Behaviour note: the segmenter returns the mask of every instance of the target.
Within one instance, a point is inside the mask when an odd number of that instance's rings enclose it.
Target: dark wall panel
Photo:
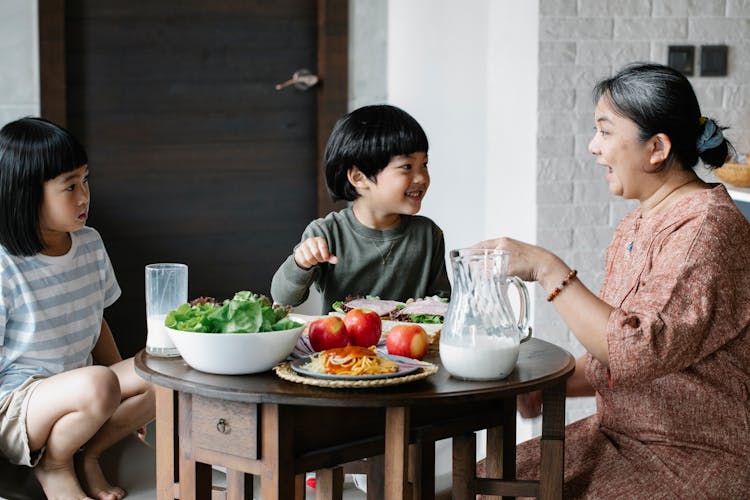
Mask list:
[[[90,155],[92,202],[89,224],[101,231],[123,291],[121,299],[105,313],[124,354],[131,355],[145,343],[144,266],[150,262],[178,261],[190,265],[189,294],[225,298],[241,288],[268,294],[272,274],[298,240],[306,224],[316,216],[317,114],[316,92],[276,91],[273,86],[301,67],[316,71],[317,3],[306,0],[224,0],[175,2],[166,0],[139,2],[68,0],[66,4],[66,50],[67,126],[82,140]]]

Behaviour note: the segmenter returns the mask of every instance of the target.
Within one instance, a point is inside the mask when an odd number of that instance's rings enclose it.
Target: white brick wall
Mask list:
[[[603,280],[604,254],[615,227],[624,215],[635,207],[635,203],[613,198],[587,149],[593,130],[593,106],[590,90],[598,79],[611,75],[626,63],[640,61],[667,63],[667,45],[696,45],[696,68],[699,67],[700,45],[725,44],[729,46],[729,75],[725,77],[691,77],[704,113],[731,127],[727,134],[739,151],[750,151],[750,20],[750,0],[540,0],[539,90],[537,178],[538,186],[537,236],[539,244],[553,250],[571,266],[578,269],[580,280],[597,292]],[[584,351],[545,298],[545,293],[536,286],[535,326],[539,335],[565,347],[578,356]],[[568,401],[567,421],[579,419],[594,411],[593,398]]]
[[[37,28],[37,5],[35,1],[23,0],[2,0],[0,5],[0,125],[24,116],[39,114],[39,93],[38,45]]]

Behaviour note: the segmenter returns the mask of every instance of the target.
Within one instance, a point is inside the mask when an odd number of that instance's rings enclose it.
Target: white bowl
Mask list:
[[[266,371],[287,358],[294,348],[301,333],[305,326],[304,322],[297,327],[287,330],[252,333],[208,333],[188,332],[166,328],[172,341],[186,363],[193,368],[207,373],[233,375],[258,373]]]

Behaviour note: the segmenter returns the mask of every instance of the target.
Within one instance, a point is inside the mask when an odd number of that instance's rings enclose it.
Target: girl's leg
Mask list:
[[[26,417],[26,426],[30,449],[35,452],[46,446],[45,454],[35,469],[36,476],[49,499],[80,499],[89,498],[84,493],[76,477],[73,462],[74,455],[102,426],[116,410],[120,401],[120,391],[119,382],[114,372],[106,367],[93,366],[73,370],[44,379],[32,393],[29,399]],[[117,498],[110,496],[107,500]]]
[[[109,494],[118,499],[124,498],[125,493],[121,488],[110,485],[106,479],[101,469],[99,460],[100,454],[153,419],[155,414],[155,399],[153,389],[151,385],[135,373],[133,359],[129,358],[109,367],[117,376],[121,391],[121,400],[119,405],[111,416],[89,441],[78,457],[78,465],[87,490],[91,495],[97,498],[107,499]]]

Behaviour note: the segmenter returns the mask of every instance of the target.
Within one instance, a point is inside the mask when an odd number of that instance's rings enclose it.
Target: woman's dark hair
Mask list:
[[[602,97],[609,102],[617,113],[633,121],[639,128],[641,141],[645,140],[658,133],[665,133],[669,138],[672,145],[669,156],[660,168],[660,170],[676,160],[686,169],[692,169],[700,158],[708,166],[717,168],[724,164],[732,148],[730,142],[720,136],[717,146],[707,149],[699,148],[697,142],[703,133],[706,120],[701,118],[701,111],[694,91],[687,78],[674,69],[659,64],[637,63],[625,67],[612,77],[601,81],[593,88],[594,104]],[[716,127],[717,133],[721,134],[722,127]]]
[[[43,186],[45,182],[63,173],[72,171],[88,163],[87,155],[84,149],[68,130],[41,118],[26,117],[9,123],[0,129],[0,243],[13,255],[21,256],[38,254],[43,248],[39,224],[39,214],[43,198]]]
[[[407,155],[416,152],[428,152],[428,141],[424,130],[412,116],[399,108],[389,105],[372,105],[359,108],[339,119],[333,129],[326,146],[324,157],[326,180],[329,193],[334,201],[339,200],[352,201],[358,197],[356,190],[348,180],[347,174],[350,168],[355,166],[374,183],[378,173],[383,170],[394,156]]]

